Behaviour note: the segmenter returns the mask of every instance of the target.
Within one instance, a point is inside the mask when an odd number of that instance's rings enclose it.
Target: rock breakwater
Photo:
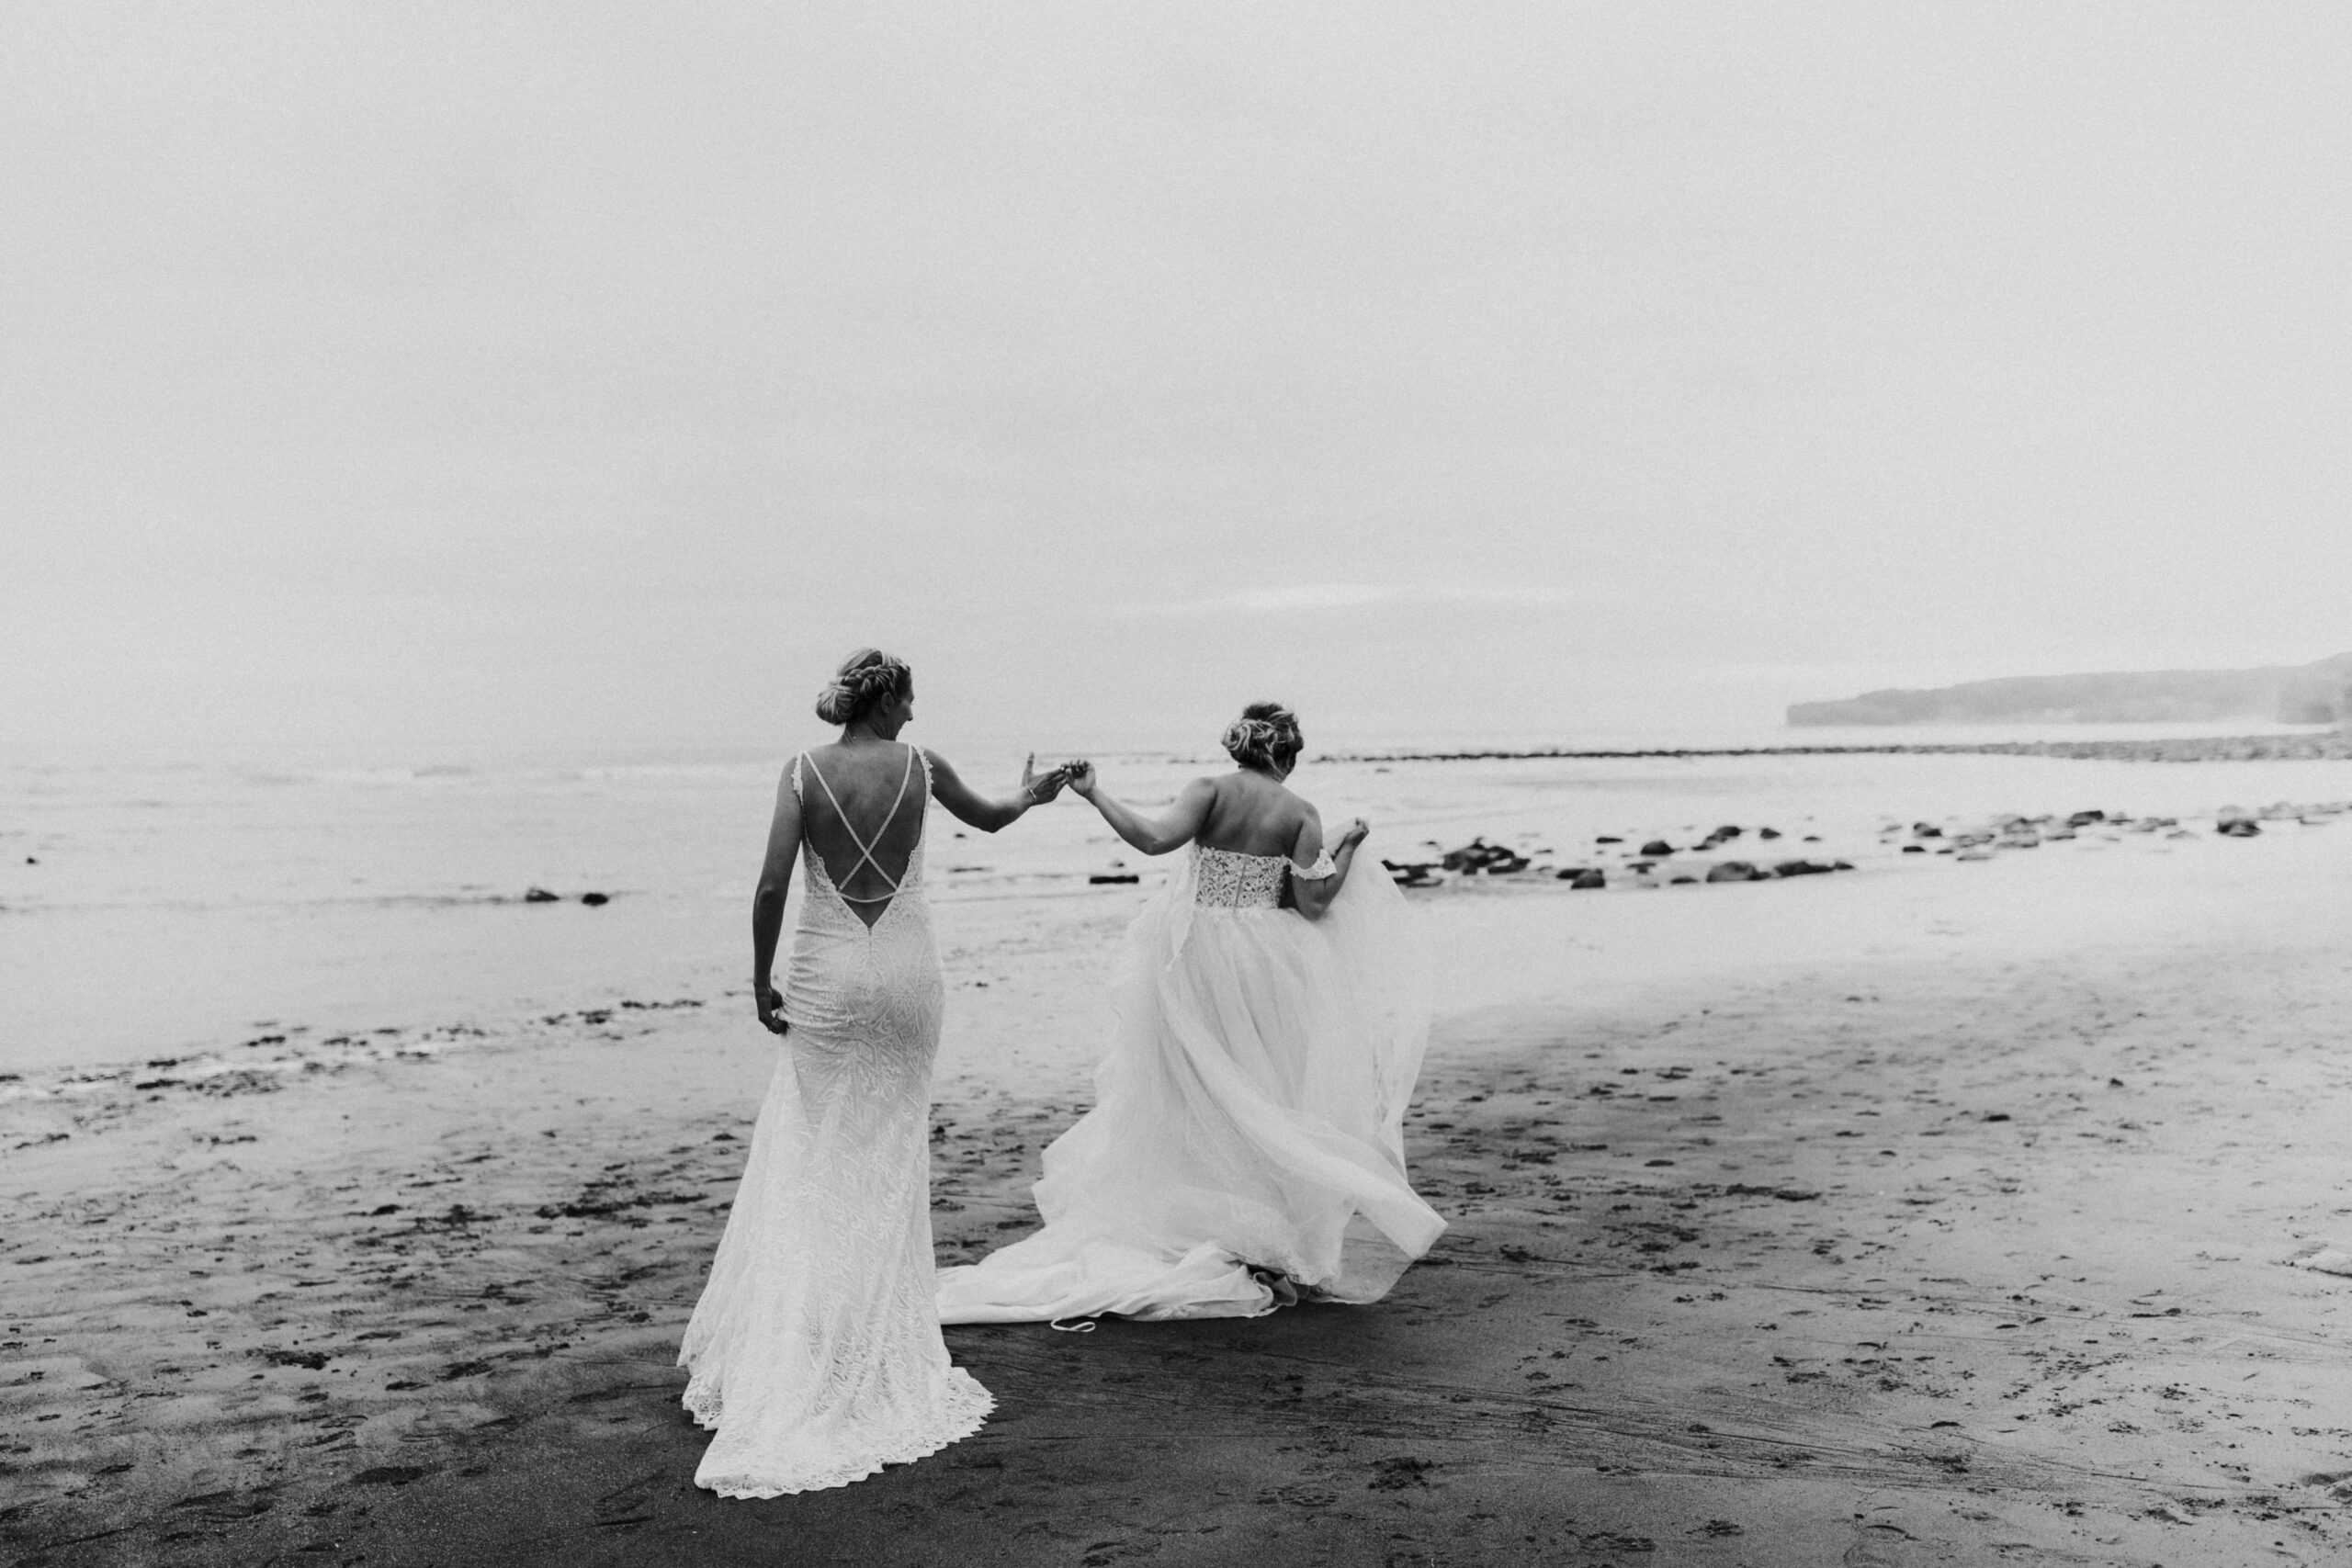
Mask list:
[[[1719,748],[1595,749],[1486,749],[1441,751],[1385,751],[1329,754],[1323,760],[1344,762],[1458,761],[1533,760],[1686,759],[1725,757],[1849,755],[2016,755],[2082,760],[2186,762],[2209,761],[2352,760],[2352,732],[2333,729],[2312,732],[2230,737],[2171,738],[2139,739],[1805,745]]]

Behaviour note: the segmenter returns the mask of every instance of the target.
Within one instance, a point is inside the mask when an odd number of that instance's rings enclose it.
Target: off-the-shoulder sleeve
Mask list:
[[[1320,852],[1312,865],[1301,867],[1293,862],[1291,868],[1294,874],[1300,878],[1310,880],[1322,880],[1337,875],[1337,867],[1327,847]]]

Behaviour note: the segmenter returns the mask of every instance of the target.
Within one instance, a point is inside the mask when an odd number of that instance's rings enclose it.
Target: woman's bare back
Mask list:
[[[1195,839],[1204,848],[1259,856],[1293,856],[1299,848],[1302,830],[1310,823],[1320,824],[1314,808],[1283,784],[1261,773],[1244,770],[1208,780],[1216,794]]]
[[[810,749],[800,762],[805,774],[799,793],[803,837],[842,897],[869,924],[879,918],[904,875],[922,836],[927,794],[923,766],[910,745],[886,742],[855,745],[830,744]],[[859,843],[861,838],[873,852],[869,862]]]

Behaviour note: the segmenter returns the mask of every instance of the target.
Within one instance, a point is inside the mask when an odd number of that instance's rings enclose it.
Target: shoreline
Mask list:
[[[74,787],[25,795],[0,863],[0,917],[14,1030],[0,1049],[0,1098],[79,1068],[215,1054],[252,1063],[278,1048],[246,1043],[306,1028],[305,1039],[477,1026],[496,1032],[529,1017],[651,998],[710,998],[739,971],[749,852],[768,810],[772,780],[684,773],[579,781],[522,776],[437,781],[415,790],[330,781],[258,783],[209,775],[175,789]],[[2330,800],[2352,793],[2340,761],[2217,761],[2198,769],[2048,757],[1756,755],[1648,760],[1330,764],[1298,784],[1332,821],[1361,814],[1374,823],[1374,854],[1396,863],[1431,863],[1475,833],[1529,851],[1556,847],[1561,869],[1590,862],[1610,837],[1694,846],[1703,829],[1729,819],[1758,831],[1724,851],[1869,866],[1882,825],[2098,807],[2140,818],[2207,816],[2224,801]],[[940,820],[931,880],[939,908],[996,900],[986,924],[1061,926],[1040,912],[1057,893],[1075,916],[1097,906],[1096,874],[1154,874],[1073,803],[997,840]],[[1170,797],[1192,773],[1171,762],[1124,769],[1114,786],[1144,801]],[[140,982],[121,985],[114,954],[141,954]],[[1759,843],[1763,824],[1786,830],[1776,851]],[[533,886],[571,897],[530,903]]]
[[[1537,899],[1534,920],[1551,897],[1652,893],[1680,885],[1770,883],[1859,873],[1863,881],[2041,851],[2169,852],[2171,841],[2330,826],[2352,814],[2352,800],[2328,799],[2172,816],[2131,817],[2095,809],[2030,816],[1939,813],[1908,822],[1888,814],[1867,834],[1856,825],[1826,840],[1792,818],[1785,832],[1760,819],[1705,833],[1674,829],[1674,842],[1634,828],[1587,845],[1550,846],[1560,836],[1535,829],[1491,826],[1475,837],[1403,843],[1392,833],[1374,859],[1417,901],[1439,910],[1464,896]],[[578,987],[568,1003],[530,996],[452,1010],[425,1023],[385,1014],[362,1023],[310,1022],[282,1007],[235,1034],[101,1056],[0,1063],[0,1110],[31,1100],[108,1116],[112,1101],[154,1091],[223,1096],[357,1061],[419,1057],[529,1043],[571,1026],[628,1028],[662,1011],[710,1008],[725,1013],[745,992],[722,981],[719,963],[700,957],[694,965],[622,986]],[[952,934],[949,969],[970,968],[959,1006],[978,1006],[995,1017],[982,1032],[1001,1038],[1012,1031],[1004,995],[980,996],[995,984],[1067,1015],[1136,908],[1159,886],[1159,869],[1147,864],[1130,893],[1083,870],[1020,871],[985,886],[948,885],[933,901],[934,915]],[[498,905],[524,923],[511,930],[547,939],[546,914],[517,897]],[[728,907],[702,945],[719,952],[738,936]]]

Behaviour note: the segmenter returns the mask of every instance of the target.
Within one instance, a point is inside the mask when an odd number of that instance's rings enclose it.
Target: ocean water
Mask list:
[[[677,757],[470,766],[279,769],[215,765],[12,765],[0,769],[0,1094],[50,1091],[79,1072],[190,1057],[245,1065],[334,1040],[345,1048],[463,1040],[549,1012],[720,999],[748,976],[747,906],[781,759]],[[1555,865],[1601,863],[1654,836],[1684,845],[1720,823],[1782,832],[1769,852],[1749,834],[1741,853],[1845,857],[1868,874],[1927,875],[1949,867],[1899,853],[1888,826],[2096,809],[2134,817],[2209,818],[2217,807],[2352,798],[2352,762],[2140,763],[1987,755],[1702,756],[1435,762],[1315,760],[1293,781],[1334,823],[1359,813],[1374,824],[1371,851],[1391,860],[1421,859],[1476,836],[1512,844]],[[993,837],[933,814],[928,868],[936,902],[1020,909],[1039,900],[1134,899],[1134,888],[1090,885],[1091,873],[1163,874],[1116,841],[1085,804],[1068,796]],[[2071,727],[1996,732],[1790,731],[1579,737],[1577,746],[1667,747],[2131,737],[2223,731]],[[1148,806],[1223,760],[1201,747],[1098,757],[1112,792]],[[939,747],[986,790],[1011,788],[1019,757]],[[1398,750],[1509,744],[1514,737],[1443,737]],[[534,886],[560,895],[550,904],[524,901]],[[1423,896],[1443,919],[1445,890]]]

